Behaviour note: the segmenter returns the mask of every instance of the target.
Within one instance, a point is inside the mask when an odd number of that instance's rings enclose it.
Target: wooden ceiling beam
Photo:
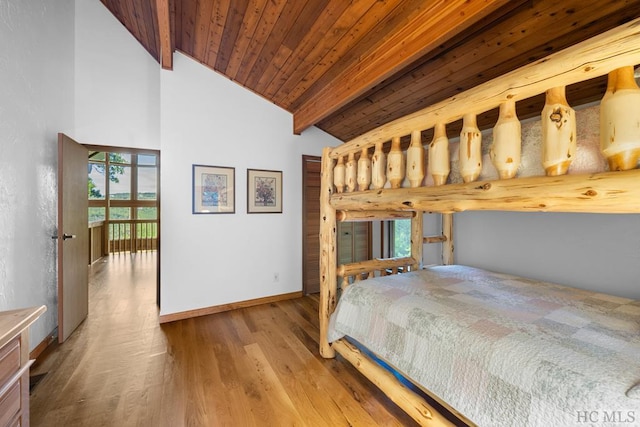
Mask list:
[[[299,134],[307,128],[317,123],[384,80],[411,64],[423,55],[484,17],[506,4],[507,0],[440,0],[417,16],[398,32],[385,40],[360,60],[349,66],[330,83],[323,87],[294,113],[294,133]]]
[[[158,38],[160,42],[160,61],[163,69],[172,70],[173,68],[173,52],[172,47],[173,45],[172,40],[173,36],[171,30],[169,0],[156,0],[158,27]]]

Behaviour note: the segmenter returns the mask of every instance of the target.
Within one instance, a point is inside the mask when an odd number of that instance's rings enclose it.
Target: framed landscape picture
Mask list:
[[[235,168],[214,166],[198,165],[193,164],[192,191],[192,210],[193,214],[206,214],[235,213]]]
[[[282,213],[282,171],[247,169],[247,213]]]

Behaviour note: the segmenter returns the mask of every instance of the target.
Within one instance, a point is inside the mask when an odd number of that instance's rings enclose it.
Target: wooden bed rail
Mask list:
[[[338,211],[336,214],[336,220],[342,222],[363,222],[376,220],[381,221],[403,219],[409,219],[416,216],[416,212],[412,211],[399,211],[395,212],[385,211]]]
[[[413,257],[397,257],[395,258],[381,258],[345,264],[340,265],[337,269],[337,276],[343,278],[342,285],[343,291],[349,284],[349,278],[353,278],[354,281],[358,281],[375,276],[376,271],[381,276],[414,270],[418,268]]]
[[[435,212],[459,212],[469,210],[497,210],[531,212],[580,212],[603,213],[640,213],[640,169],[621,172],[607,172],[588,175],[567,175],[552,177],[530,177],[506,180],[452,184],[436,187],[407,188],[337,194],[331,200],[330,204],[335,209],[420,210]]]
[[[456,425],[433,408],[433,406],[420,396],[405,388],[393,374],[383,368],[352,344],[344,339],[340,339],[334,343],[335,350],[355,367],[360,372],[382,390],[394,390],[386,395],[415,420],[420,425],[428,425],[434,427],[447,427]],[[455,414],[470,425],[472,424],[460,414]]]
[[[435,236],[425,236],[423,239],[423,243],[427,244],[438,243],[446,242],[447,241],[447,237],[443,235],[439,235]]]

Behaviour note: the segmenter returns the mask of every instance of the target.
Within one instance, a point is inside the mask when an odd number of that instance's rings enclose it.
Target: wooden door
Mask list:
[[[88,315],[88,207],[87,184],[88,150],[64,134],[58,134],[58,300],[58,339],[60,343],[64,342]]]
[[[320,284],[319,275],[319,237],[320,215],[320,190],[321,168],[321,158],[313,156],[303,156],[303,290],[304,294],[318,293]]]
[[[348,263],[363,261],[371,259],[371,253],[370,222],[345,222],[343,223],[337,222],[337,249],[338,265]]]

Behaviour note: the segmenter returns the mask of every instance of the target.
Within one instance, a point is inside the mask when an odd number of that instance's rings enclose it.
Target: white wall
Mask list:
[[[160,66],[155,60],[102,3],[97,0],[76,0],[75,5],[76,20],[75,35],[75,101],[77,106],[75,114],[75,129],[72,136],[79,142],[87,144],[137,148],[158,149],[160,145]]]
[[[1,0],[0,5],[0,145],[2,152],[0,159],[0,228],[2,235],[0,242],[0,311],[46,304],[48,310],[31,328],[31,348],[41,342],[57,326],[56,247],[51,237],[56,232],[57,206],[57,132],[71,130],[73,123],[74,101],[74,9],[72,0]]]
[[[467,212],[454,215],[454,226],[456,246],[455,262],[553,282],[630,298],[640,298],[640,215],[569,214],[551,213]]]
[[[173,71],[161,71],[162,207],[161,315],[298,291],[302,289],[302,154],[320,155],[322,147],[340,142],[314,127],[297,137],[292,132],[292,118],[290,114],[181,54],[175,54]],[[235,167],[235,214],[192,215],[192,168],[193,164]],[[283,214],[246,214],[247,168],[283,170]],[[274,273],[279,273],[279,281],[274,281]]]

